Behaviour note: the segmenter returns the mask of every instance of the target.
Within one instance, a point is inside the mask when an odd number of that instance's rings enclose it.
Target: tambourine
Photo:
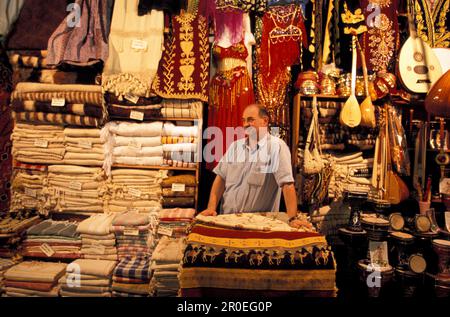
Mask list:
[[[424,257],[420,254],[414,254],[409,257],[409,259],[408,264],[411,271],[417,274],[421,274],[425,272],[427,267],[427,263]]]
[[[403,230],[405,225],[405,221],[403,217],[400,213],[394,213],[390,215],[389,220],[390,225],[391,229],[395,231],[399,231]]]
[[[414,219],[415,228],[417,231],[422,233],[431,231],[432,224],[430,220],[427,216],[423,215],[416,215]]]

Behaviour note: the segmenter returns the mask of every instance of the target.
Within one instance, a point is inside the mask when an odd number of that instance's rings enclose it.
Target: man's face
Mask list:
[[[260,117],[258,107],[252,106],[246,108],[243,114],[243,126],[246,130],[246,138],[256,136],[259,138],[261,135],[261,133],[267,131],[268,123],[268,118]]]

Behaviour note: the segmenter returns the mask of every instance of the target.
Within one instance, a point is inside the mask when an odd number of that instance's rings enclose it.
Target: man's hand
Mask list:
[[[201,211],[200,215],[205,216],[215,216],[213,217],[217,216],[217,212],[213,210],[206,210],[202,212]]]
[[[306,228],[307,229],[312,230],[314,229],[313,225],[309,222],[305,220],[294,219],[288,224],[292,227],[298,229],[302,227]]]

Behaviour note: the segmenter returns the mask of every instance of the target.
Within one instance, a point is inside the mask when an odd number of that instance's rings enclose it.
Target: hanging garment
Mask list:
[[[153,84],[153,91],[158,95],[164,98],[183,99],[195,99],[208,102],[210,51],[208,22],[207,18],[198,12],[198,7],[191,12],[187,11],[179,15],[172,17],[172,34],[169,35],[164,44],[164,52],[158,69],[158,73]]]
[[[91,65],[101,61],[106,61],[108,54],[108,38],[110,27],[113,4],[113,0],[77,0],[76,4],[80,7],[81,13],[79,24],[73,24],[69,23],[72,15],[72,12],[61,24],[56,30],[51,37],[48,44],[48,56],[47,61],[48,65],[58,65],[62,63],[84,66]]]
[[[0,36],[6,36],[9,32],[11,27],[16,20],[24,3],[25,0],[4,0],[0,2]]]
[[[449,48],[450,46],[450,31],[449,27],[450,15],[450,0],[436,0],[432,1],[426,0],[414,0],[415,22],[416,22],[417,32],[420,37],[432,47]]]
[[[163,11],[152,10],[150,14],[140,17],[138,15],[137,9],[139,0],[115,0],[114,10],[109,41],[109,56],[105,66],[102,81],[102,85],[105,91],[113,93],[119,97],[130,95],[141,97],[149,97],[151,85],[157,72],[159,62],[162,55],[163,43],[164,15]]]
[[[208,127],[218,127],[222,132],[222,151],[216,148],[214,154],[214,162],[208,162],[208,168],[214,168],[220,160],[228,147],[234,140],[226,140],[226,133],[227,127],[235,128],[241,125],[242,115],[245,108],[254,102],[253,85],[247,69],[246,61],[248,54],[244,41],[242,39],[241,42],[230,47],[226,48],[215,45],[213,53],[218,65],[217,72],[211,83],[210,105],[208,119]]]

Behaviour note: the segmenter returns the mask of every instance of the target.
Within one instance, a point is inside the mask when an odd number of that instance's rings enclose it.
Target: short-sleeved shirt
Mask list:
[[[294,183],[290,150],[284,141],[277,137],[268,135],[259,141],[257,147],[253,149],[250,148],[246,139],[242,139],[232,143],[225,155],[214,170],[214,173],[221,177],[225,182],[225,191],[223,195],[223,202],[221,210],[222,214],[227,214],[243,212],[274,212],[279,211],[282,191],[282,187],[287,184]]]

